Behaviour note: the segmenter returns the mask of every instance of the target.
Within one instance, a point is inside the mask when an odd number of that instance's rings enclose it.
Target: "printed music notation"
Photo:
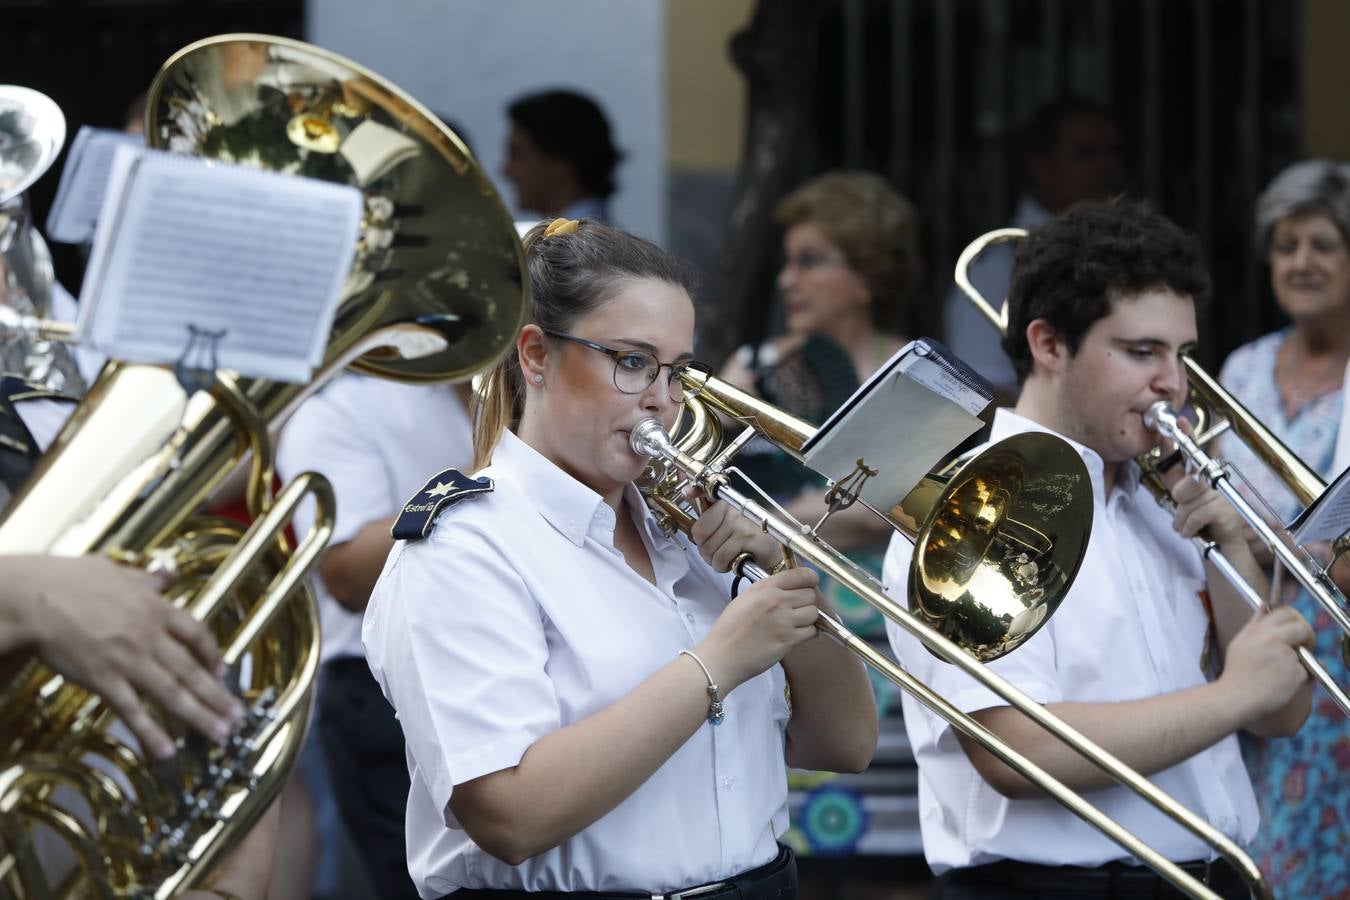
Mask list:
[[[1350,530],[1350,468],[1340,474],[1315,500],[1296,517],[1290,528],[1299,544],[1304,545],[1319,541],[1332,541]]]
[[[125,132],[82,126],[72,143],[47,223],[47,237],[57,242],[81,244],[92,241],[111,176],[113,160],[119,147],[125,146],[138,151],[144,146],[143,137]]]
[[[192,335],[220,336],[212,349],[219,366],[247,376],[290,381],[306,381],[322,358],[333,315],[354,254],[362,206],[361,192],[348,186],[163,153],[119,150],[81,299],[80,335],[111,357],[140,362],[173,363],[182,357]]]

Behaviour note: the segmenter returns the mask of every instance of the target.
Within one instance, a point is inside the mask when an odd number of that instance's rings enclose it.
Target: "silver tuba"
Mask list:
[[[60,108],[47,96],[28,88],[0,84],[0,304],[21,316],[42,317],[49,315],[55,277],[50,253],[44,240],[33,225],[31,209],[26,192],[51,166],[65,141],[66,123]],[[0,372],[17,375],[53,391],[79,397],[87,387],[67,346],[43,337],[12,333],[0,339]]]

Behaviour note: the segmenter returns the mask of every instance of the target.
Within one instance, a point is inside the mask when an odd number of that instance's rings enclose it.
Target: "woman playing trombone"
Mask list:
[[[525,237],[534,304],[514,349],[488,377],[475,428],[476,479],[449,470],[434,477],[398,519],[396,544],[368,608],[363,631],[370,665],[404,724],[411,777],[408,837],[410,871],[424,898],[465,890],[499,896],[544,891],[658,896],[707,887],[700,895],[787,896],[796,888],[792,855],[775,840],[786,827],[786,763],[835,770],[865,769],[875,748],[877,719],[863,667],[840,646],[811,638],[819,599],[815,574],[794,568],[746,588],[730,603],[729,565],[743,551],[770,568],[780,560],[780,548],[721,503],[710,507],[688,540],[663,534],[632,483],[647,463],[629,447],[629,430],[652,415],[672,428],[682,396],[678,371],[692,363],[694,312],[683,267],[653,244],[597,223],[556,220]]]

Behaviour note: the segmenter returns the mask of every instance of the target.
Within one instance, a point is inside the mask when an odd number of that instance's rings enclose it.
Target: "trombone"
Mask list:
[[[1291,547],[1292,537],[1287,528],[1274,529],[1234,486],[1226,467],[1203,449],[1229,428],[1261,458],[1306,506],[1327,489],[1320,477],[1256,419],[1191,357],[1183,357],[1190,401],[1200,422],[1195,438],[1182,430],[1175,410],[1166,402],[1155,403],[1145,414],[1145,424],[1176,444],[1188,467],[1222,494],[1284,565],[1343,630],[1342,654],[1350,662],[1350,617],[1344,597],[1324,569],[1302,547]],[[956,262],[955,283],[1002,334],[1007,329],[1007,305],[996,310],[970,282],[969,267],[988,246],[1025,238],[1026,230],[1007,227],[984,234],[967,246]],[[1268,605],[1211,540],[1198,536],[1191,541],[1255,611]],[[1342,713],[1350,718],[1350,697],[1306,646],[1295,650],[1307,673],[1322,686]],[[1145,482],[1160,504],[1171,506],[1171,497],[1160,476],[1165,461],[1157,448],[1138,458]],[[1350,549],[1350,531],[1335,541],[1336,557]]]
[[[731,487],[726,463],[750,437],[759,433],[796,457],[814,427],[714,377],[692,369],[684,371],[686,426],[674,441],[656,418],[645,420],[633,428],[629,440],[635,452],[655,460],[639,484],[667,530],[690,528],[699,511],[681,488],[688,483],[699,487],[705,496],[724,501],[783,544],[787,558],[805,559],[922,641],[934,655],[957,667],[1217,851],[1239,872],[1256,898],[1272,898],[1268,882],[1253,861],[1230,839],[991,670],[972,650],[943,633],[942,623],[929,623],[927,614],[912,612],[887,594],[885,587],[794,519]],[[1000,527],[1017,508],[1017,493],[1040,477],[1088,480],[1080,459],[1063,441],[1046,434],[1025,434],[994,445],[957,468],[930,475],[886,517],[916,543],[909,581],[912,605],[923,606],[931,589],[914,572],[931,562],[963,560],[967,565],[950,570],[954,576],[980,574],[987,584],[1000,538],[1017,541]],[[1070,810],[1146,863],[1190,898],[1216,898],[1216,894],[889,658],[874,649],[823,612],[815,624],[887,678]],[[1026,607],[1043,610],[1056,604],[1069,585],[1084,552],[1091,521],[1091,499],[1085,520],[1074,506],[1084,492],[1065,491],[1071,498],[1068,518],[1040,523],[1045,534],[1068,546],[1068,564],[1050,580],[1059,582],[1053,596],[1037,597]],[[709,407],[750,426],[722,449],[720,423]],[[744,556],[734,566],[738,574],[754,579],[767,574]],[[1001,655],[1017,642],[1010,641],[978,651],[986,660]],[[993,612],[1001,598],[982,597],[986,618],[1016,620]],[[1015,595],[1025,593],[1016,579],[1003,578],[1005,589]],[[1077,532],[1056,533],[1077,515]],[[957,620],[971,609],[947,608]],[[979,559],[952,549],[975,550]]]

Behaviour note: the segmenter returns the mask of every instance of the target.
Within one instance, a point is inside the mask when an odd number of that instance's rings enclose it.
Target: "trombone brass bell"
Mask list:
[[[998,442],[961,466],[940,486],[940,477],[926,489],[922,484],[900,503],[910,519],[927,520],[916,536],[909,591],[909,608],[928,624],[984,662],[996,659],[1019,647],[1047,622],[1064,598],[1086,551],[1093,518],[1091,482],[1081,459],[1068,443],[1044,433],[1022,433]]]

